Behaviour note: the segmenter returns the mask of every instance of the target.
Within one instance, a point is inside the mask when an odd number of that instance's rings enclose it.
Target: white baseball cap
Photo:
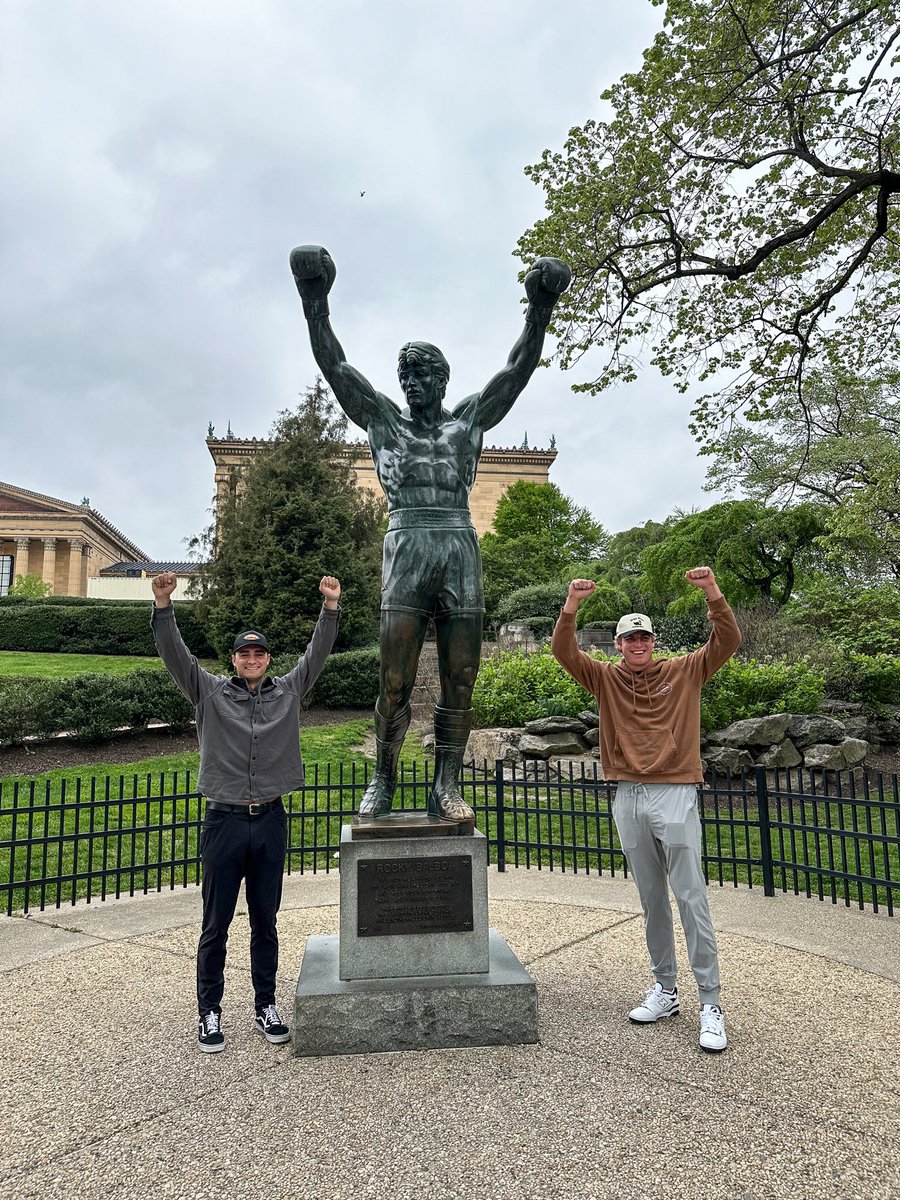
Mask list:
[[[641,613],[630,613],[622,617],[618,622],[615,633],[616,638],[635,632],[646,632],[652,636],[654,632],[650,618],[646,615]]]

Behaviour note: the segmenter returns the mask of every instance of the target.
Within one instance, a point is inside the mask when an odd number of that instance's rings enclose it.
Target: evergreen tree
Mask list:
[[[322,576],[331,573],[341,579],[343,615],[338,646],[362,645],[377,638],[383,530],[383,506],[357,486],[354,473],[341,456],[346,434],[346,420],[336,409],[320,379],[305,395],[296,411],[282,411],[271,430],[270,444],[261,450],[220,512],[218,526],[193,541],[194,548],[211,547],[214,555],[200,570],[200,612],[216,650],[225,658],[235,635],[244,628],[258,628],[265,633],[275,655],[301,652],[312,632],[322,601],[317,587]]]

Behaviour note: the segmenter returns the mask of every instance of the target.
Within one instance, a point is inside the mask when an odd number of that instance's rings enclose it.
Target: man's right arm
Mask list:
[[[570,583],[566,600],[552,635],[551,648],[553,655],[568,673],[596,698],[599,692],[601,674],[603,669],[601,664],[578,649],[575,635],[577,610],[581,602],[595,590],[595,584],[592,580],[576,579]]]
[[[336,273],[333,261],[325,248],[317,246],[302,246],[294,249],[290,255],[291,268],[308,324],[311,346],[316,361],[345,414],[362,429],[367,430],[370,421],[383,413],[387,406],[395,407],[387,397],[377,392],[365,377],[347,363],[345,353],[330,324],[328,297]]]
[[[195,706],[218,685],[218,678],[202,669],[183,641],[174,616],[174,607],[171,602],[171,595],[175,588],[176,578],[173,573],[167,572],[153,578],[154,605],[151,615],[151,629],[159,655],[173,680],[187,700]]]

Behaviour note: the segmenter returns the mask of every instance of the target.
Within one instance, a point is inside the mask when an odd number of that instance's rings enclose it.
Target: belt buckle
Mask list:
[[[262,811],[264,806],[260,803],[253,803],[251,802],[248,807],[249,815],[260,815]]]

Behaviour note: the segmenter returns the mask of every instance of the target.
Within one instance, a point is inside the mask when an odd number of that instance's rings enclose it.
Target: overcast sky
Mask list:
[[[451,363],[450,404],[480,387],[503,365],[522,323],[515,241],[542,212],[542,193],[522,173],[548,147],[559,149],[570,127],[600,113],[599,93],[625,71],[637,69],[662,15],[644,0],[230,0],[5,0],[0,8],[0,120],[4,182],[0,194],[1,480],[77,502],[84,496],[153,559],[186,558],[183,541],[208,524],[214,471],[205,443],[208,422],[239,437],[265,437],[278,411],[291,406],[317,373],[287,259],[294,244],[323,243],[338,265],[331,318],[350,360],[380,389],[398,398],[396,349],[411,338],[438,343]],[[488,443],[545,447],[555,434],[559,456],[550,478],[613,532],[681,508],[711,504],[687,426],[688,402],[649,368],[636,384],[593,398],[569,390],[589,372],[541,370]]]

